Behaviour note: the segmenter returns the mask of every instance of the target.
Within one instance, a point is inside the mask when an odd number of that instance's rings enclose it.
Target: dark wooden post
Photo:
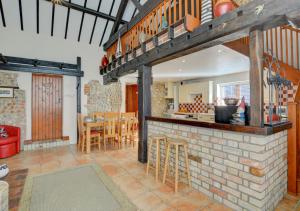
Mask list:
[[[146,116],[150,116],[151,114],[151,93],[152,75],[152,71],[151,67],[142,65],[144,66],[142,66],[138,67],[138,110],[139,128],[139,132],[138,153],[138,160],[143,163],[147,163],[147,140],[148,132],[147,125],[145,119]]]
[[[81,78],[82,77],[78,76],[76,78],[77,84],[76,82],[77,86],[76,88],[77,90],[77,113],[81,113]],[[77,57],[77,71],[80,72],[81,70],[81,57]]]
[[[264,127],[264,97],[263,74],[263,63],[264,59],[263,54],[263,30],[255,30],[250,32],[250,88],[250,98],[251,112],[250,110],[251,115],[250,126]]]

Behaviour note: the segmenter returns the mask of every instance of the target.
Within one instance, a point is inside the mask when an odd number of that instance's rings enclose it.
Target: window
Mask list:
[[[238,82],[219,84],[217,86],[217,96],[219,100],[222,100],[222,104],[224,104],[223,99],[226,98],[236,98],[241,99],[244,95],[246,103],[250,104],[250,86],[248,81],[244,81],[242,82]]]

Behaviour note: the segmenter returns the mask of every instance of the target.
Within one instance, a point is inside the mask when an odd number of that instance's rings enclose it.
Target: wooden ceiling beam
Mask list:
[[[84,8],[83,6],[69,2],[63,0],[61,4],[59,5],[72,9],[89,14],[95,16],[99,18],[101,18],[105,19],[109,21],[116,21],[116,17],[114,17],[108,14],[102,12],[98,12],[92,9],[88,8]],[[126,21],[122,20],[121,21],[122,24],[128,23]],[[44,0],[50,2],[52,1],[50,0]]]
[[[80,26],[78,38],[78,43],[80,41],[81,35],[83,24],[85,13],[84,11],[82,14],[82,16]],[[87,0],[85,0],[84,4],[84,8],[86,8]]]
[[[41,73],[48,74],[55,74],[73,76],[79,77],[83,77],[84,73],[78,65],[79,64],[74,64],[64,63],[49,61],[34,59],[23,58],[7,56],[0,54],[0,60],[2,63],[0,62],[0,69],[21,72]]]
[[[67,39],[68,31],[69,22],[70,12],[70,8],[68,8],[66,20],[65,34],[64,38]],[[71,0],[69,0],[69,3],[71,3]]]
[[[3,26],[6,27],[6,23],[3,9],[2,0],[0,0],[0,9],[2,21]]]
[[[89,44],[93,43],[92,42],[93,37],[96,25],[97,21],[97,17],[98,19],[97,15],[94,20],[93,26],[90,38]],[[99,0],[98,7],[97,8],[97,12],[99,12],[101,6],[102,0]]]
[[[104,37],[105,36],[108,24],[109,21],[107,19],[106,22],[103,33],[102,34],[100,42],[99,47],[102,45]],[[115,2],[115,0],[113,0],[109,13],[109,15],[111,15]]]
[[[22,4],[22,0],[19,0],[18,3],[19,3],[19,7],[20,21],[21,30],[23,31],[24,30],[23,19],[23,15]]]
[[[141,8],[141,9],[137,15],[127,24],[123,25],[118,31],[111,36],[110,37],[108,41],[103,45],[103,47],[105,51],[117,41],[119,33],[120,33],[121,37],[123,35],[132,28],[145,17],[155,8],[162,2],[164,1],[162,0],[148,0]]]
[[[40,8],[39,4],[39,0],[36,0],[36,30],[38,35],[39,33],[39,13],[40,15],[39,8]]]
[[[291,0],[284,2],[281,0],[255,0],[227,14],[201,25],[192,32],[188,32],[182,35],[168,41],[148,51],[111,71],[104,76],[104,83],[107,84],[112,82],[118,78],[127,74],[128,74],[137,69],[138,66],[145,65],[154,65],[180,57],[198,51],[244,37],[249,35],[250,31],[257,29],[265,30],[279,26],[284,25],[288,23],[287,14],[294,14],[294,16],[290,15],[289,17],[294,19],[294,21],[300,21],[297,19],[300,9],[300,0]],[[264,8],[260,11],[257,7],[261,7]]]
[[[123,16],[128,3],[128,0],[121,0],[121,2],[117,13],[116,20],[113,25],[111,32],[110,36],[111,35],[112,35],[117,32],[121,22]]]
[[[137,10],[141,11],[142,10],[142,6],[139,1],[135,0],[131,0],[133,4],[134,4],[137,9]]]

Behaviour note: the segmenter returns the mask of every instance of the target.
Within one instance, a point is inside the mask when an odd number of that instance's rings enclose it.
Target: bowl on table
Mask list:
[[[240,99],[234,98],[224,98],[224,103],[229,106],[234,106],[238,104],[239,100]]]

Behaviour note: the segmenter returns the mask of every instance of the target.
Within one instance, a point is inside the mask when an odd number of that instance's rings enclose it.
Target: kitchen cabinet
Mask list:
[[[174,97],[174,84],[171,82],[167,82],[166,84],[165,82],[165,87],[167,91],[167,95],[164,97],[168,99],[173,99]]]
[[[201,82],[185,84],[179,86],[179,103],[193,103],[196,96],[202,94],[202,98],[203,102],[208,103],[210,102],[210,99],[213,92],[212,90],[213,86],[212,85],[212,81],[204,81],[206,82]]]

